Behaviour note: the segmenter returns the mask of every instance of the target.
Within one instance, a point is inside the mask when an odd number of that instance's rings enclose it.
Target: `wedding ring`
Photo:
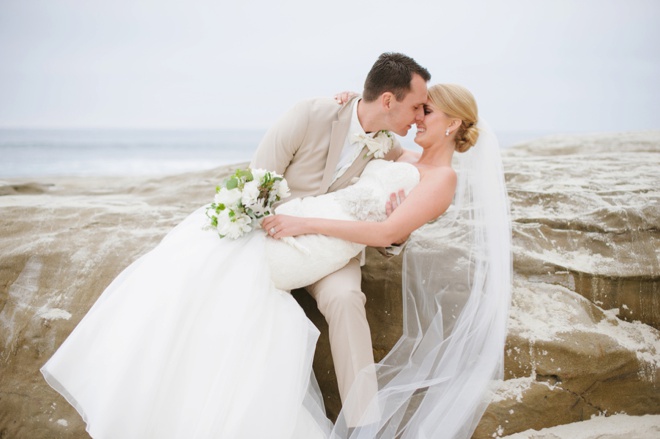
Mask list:
[[[273,235],[277,232],[276,231],[275,227],[271,227],[270,232],[271,235]]]

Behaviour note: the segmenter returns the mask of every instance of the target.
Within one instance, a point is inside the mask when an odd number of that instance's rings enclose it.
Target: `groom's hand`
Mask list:
[[[399,190],[399,192],[391,194],[389,199],[386,203],[386,215],[389,217],[394,210],[406,199],[404,190]]]
[[[401,205],[406,198],[404,190],[399,190],[399,193],[391,193],[390,198],[386,203],[385,209],[386,211],[386,215],[389,217],[395,209]],[[407,240],[409,236],[408,236],[403,239],[394,243],[399,245],[403,243]]]

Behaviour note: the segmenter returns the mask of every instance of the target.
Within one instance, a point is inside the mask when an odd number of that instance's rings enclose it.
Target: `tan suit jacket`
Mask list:
[[[339,105],[331,98],[318,98],[299,102],[268,130],[258,147],[250,166],[254,168],[261,168],[283,174],[287,181],[293,198],[322,194],[346,187],[354,183],[361,173],[372,156],[365,157],[367,151],[366,146],[354,162],[336,182],[332,182],[351,122],[353,102],[360,97],[356,97],[343,105]],[[393,161],[401,155],[401,146],[395,138],[395,145],[385,158]]]

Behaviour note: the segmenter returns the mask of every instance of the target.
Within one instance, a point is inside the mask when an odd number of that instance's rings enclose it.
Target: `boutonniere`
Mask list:
[[[367,147],[368,151],[364,156],[365,159],[372,155],[375,158],[384,158],[386,154],[390,151],[394,144],[394,137],[392,133],[386,130],[379,130],[373,137],[365,134],[353,134],[353,141]]]

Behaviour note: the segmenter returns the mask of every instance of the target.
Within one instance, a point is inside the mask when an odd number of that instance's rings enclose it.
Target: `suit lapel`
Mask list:
[[[336,181],[331,184],[328,191],[330,192],[349,186],[354,178],[359,176],[372,158],[371,156],[366,156],[369,152],[367,147],[365,145],[358,156],[345,172],[344,174],[339,177]]]
[[[333,122],[331,132],[329,149],[323,176],[319,193],[326,193],[332,182],[341,153],[343,149],[350,125],[352,114],[352,106],[358,97],[355,97],[340,109],[337,116],[337,120]]]

